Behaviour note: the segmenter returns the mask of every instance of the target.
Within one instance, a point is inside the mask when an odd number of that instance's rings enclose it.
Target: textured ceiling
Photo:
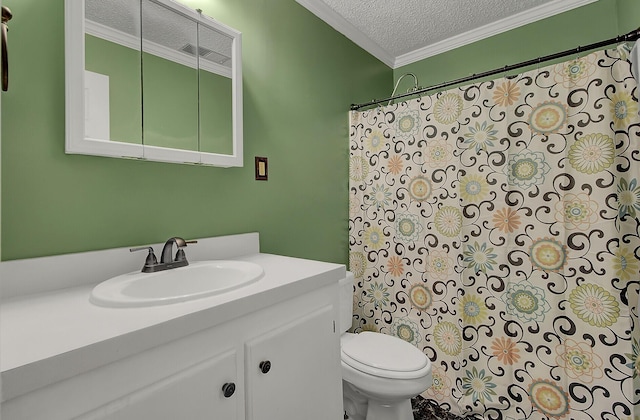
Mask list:
[[[495,34],[590,3],[596,0],[296,0],[302,5],[359,45],[392,67],[398,67]]]

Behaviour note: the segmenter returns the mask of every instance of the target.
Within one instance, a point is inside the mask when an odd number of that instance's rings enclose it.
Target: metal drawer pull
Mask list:
[[[262,373],[265,374],[269,372],[271,368],[271,362],[267,360],[268,361],[264,361],[260,362],[259,367]]]
[[[229,398],[234,394],[235,390],[235,385],[232,381],[231,383],[225,383],[222,387],[223,394],[225,398]]]

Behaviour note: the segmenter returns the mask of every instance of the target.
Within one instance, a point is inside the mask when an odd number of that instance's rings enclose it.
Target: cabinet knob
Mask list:
[[[235,384],[231,382],[232,383],[225,383],[222,387],[223,394],[225,398],[229,398],[230,397],[234,394],[235,390]]]
[[[265,374],[269,372],[271,368],[271,362],[267,360],[268,361],[264,361],[260,362],[259,367],[262,373]]]

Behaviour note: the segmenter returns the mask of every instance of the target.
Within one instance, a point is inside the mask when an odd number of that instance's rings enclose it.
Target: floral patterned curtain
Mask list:
[[[350,114],[350,269],[356,276],[353,331],[373,330],[397,336],[422,349],[432,362],[434,383],[422,396],[436,401],[458,415],[480,414],[485,419],[639,419],[638,296],[640,273],[640,125],[636,83],[631,74],[627,47],[618,47],[518,75],[462,87],[402,103]]]

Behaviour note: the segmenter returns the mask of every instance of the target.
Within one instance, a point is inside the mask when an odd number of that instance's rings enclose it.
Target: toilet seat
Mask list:
[[[428,358],[422,352],[412,345],[396,337],[380,333],[363,332],[359,334],[350,334],[349,338],[342,343],[341,350],[341,357],[343,362],[355,369],[367,374],[390,379],[413,379],[422,377],[429,373],[431,368]]]

